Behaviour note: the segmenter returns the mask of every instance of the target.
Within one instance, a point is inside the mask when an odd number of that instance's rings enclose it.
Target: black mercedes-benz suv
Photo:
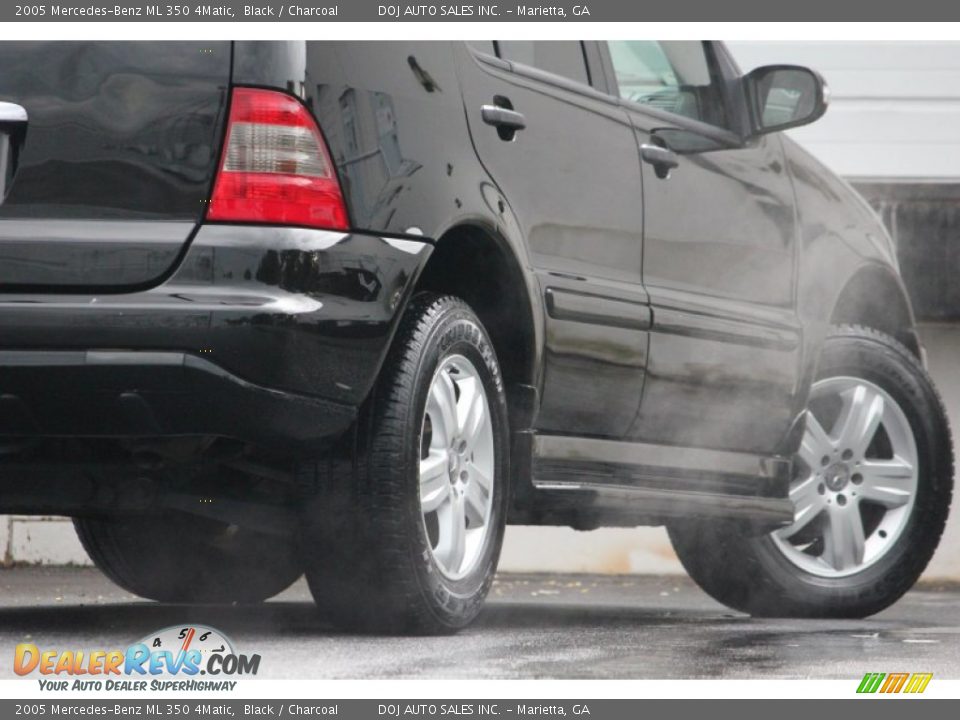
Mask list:
[[[682,563],[705,591],[730,606],[757,615],[861,617],[886,607],[913,585],[937,546],[952,498],[952,447],[943,407],[928,376],[891,242],[875,216],[853,191],[779,131],[816,120],[826,110],[826,88],[816,72],[793,66],[768,66],[743,75],[720,42],[65,42],[0,44],[0,512],[70,515],[92,560],[119,585],[150,599],[183,602],[256,602],[274,595],[305,573],[321,612],[342,627],[403,632],[450,632],[474,619],[491,584],[506,523],[593,527],[666,525]]]

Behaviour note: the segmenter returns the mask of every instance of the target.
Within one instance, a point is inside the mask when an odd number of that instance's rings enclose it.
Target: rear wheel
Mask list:
[[[750,537],[742,526],[732,523],[701,522],[674,525],[669,532],[680,560],[696,582],[720,602],[756,615],[863,617],[888,607],[913,585],[933,555],[945,525],[952,494],[953,461],[951,437],[945,412],[930,378],[915,357],[897,341],[874,330],[846,326],[837,329],[827,340],[808,404],[805,436],[794,462],[795,474],[789,493],[795,509],[793,523],[764,537]]]
[[[306,472],[315,474],[323,489],[304,519],[304,543],[308,581],[320,611],[336,624],[351,629],[392,632],[443,633],[461,629],[476,617],[492,582],[504,532],[508,486],[508,428],[503,383],[492,346],[478,318],[461,300],[447,296],[421,295],[414,298],[401,323],[395,343],[356,434],[356,446],[347,449],[344,458],[325,468],[305,467]]]
[[[156,514],[74,518],[74,524],[80,540],[95,565],[119,586],[137,595],[162,602],[207,603],[255,603],[274,596],[292,584],[302,572],[295,546],[290,540],[262,534],[210,519],[176,512]]]

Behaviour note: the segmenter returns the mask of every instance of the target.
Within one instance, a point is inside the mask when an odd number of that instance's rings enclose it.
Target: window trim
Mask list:
[[[600,47],[601,43],[597,41],[581,41],[592,81],[591,86],[595,89],[606,94],[608,93],[611,86],[611,82],[607,66],[604,60],[602,48]]]
[[[520,77],[571,92],[609,104],[617,104],[606,90],[606,74],[602,64],[602,57],[595,55],[592,62],[584,41],[573,41],[580,43],[585,67],[590,84],[586,84],[539,68],[499,57],[495,57],[477,50],[469,44],[464,43],[475,59],[482,64],[512,73]],[[598,88],[596,83],[601,77],[604,79],[603,86]],[[495,48],[499,54],[499,41],[493,41]]]
[[[483,42],[481,41],[475,41],[463,40],[463,44],[467,46],[474,55],[488,57],[495,57],[499,54],[498,41],[494,40],[490,40],[494,50],[495,55],[492,55],[476,48],[473,44],[473,42]]]
[[[711,40],[708,44],[719,77],[723,84],[722,90],[725,94],[725,100],[731,121],[736,127],[736,131],[743,139],[751,136],[753,130],[749,115],[749,111],[742,81],[743,73],[725,45]]]

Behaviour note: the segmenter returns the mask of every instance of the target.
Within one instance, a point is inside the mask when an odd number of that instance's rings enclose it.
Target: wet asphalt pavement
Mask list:
[[[251,607],[206,607],[161,605],[143,601],[124,593],[91,568],[33,568],[0,569],[0,678],[10,678],[14,645],[25,640],[46,648],[93,650],[125,647],[152,631],[172,625],[193,622],[214,626],[231,637],[238,652],[262,654],[259,677],[289,677],[293,667],[298,677],[337,678],[463,677],[468,678],[851,678],[869,671],[925,671],[942,678],[960,678],[960,585],[923,584],[886,612],[864,621],[755,620],[730,611],[712,601],[685,578],[669,576],[501,575],[477,624],[456,637],[408,638],[341,635],[323,624],[316,616],[303,580],[266,605]]]

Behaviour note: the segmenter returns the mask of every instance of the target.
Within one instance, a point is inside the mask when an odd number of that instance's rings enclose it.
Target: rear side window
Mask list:
[[[497,48],[502,59],[530,66],[588,85],[590,81],[583,50],[582,43],[575,41],[498,41]]]
[[[727,122],[722,93],[712,71],[705,43],[693,41],[610,41],[608,45],[620,96],[624,99],[720,127],[727,127]]]

